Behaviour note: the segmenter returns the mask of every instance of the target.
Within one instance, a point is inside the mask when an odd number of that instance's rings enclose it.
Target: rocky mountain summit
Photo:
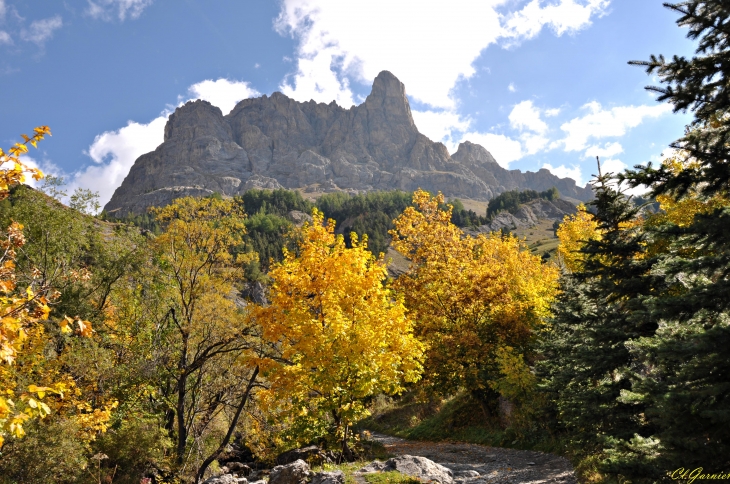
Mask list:
[[[345,109],[334,103],[297,102],[280,93],[243,100],[226,116],[216,107],[205,101],[191,101],[180,107],[170,116],[165,128],[164,141],[155,151],[140,156],[105,208],[108,213],[121,217],[131,213],[141,213],[151,206],[165,205],[175,198],[190,195],[206,195],[216,192],[226,195],[238,195],[252,188],[302,188],[316,192],[343,190],[352,192],[399,189],[410,191],[420,188],[450,196],[487,200],[507,190],[520,189],[546,190],[555,185],[563,196],[586,200],[592,197],[591,189],[578,187],[572,179],[560,179],[543,168],[536,173],[502,169],[485,147],[466,141],[451,156],[443,143],[434,142],[418,131],[412,116],[404,85],[391,72],[383,71],[376,77],[370,94],[361,105]]]

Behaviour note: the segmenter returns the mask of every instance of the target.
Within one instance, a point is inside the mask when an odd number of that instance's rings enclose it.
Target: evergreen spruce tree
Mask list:
[[[643,370],[635,373],[633,390],[624,394],[624,400],[646,407],[644,418],[654,430],[653,438],[624,441],[613,450],[614,468],[631,468],[641,462],[653,461],[655,477],[680,466],[686,468],[703,467],[706,472],[727,470],[730,464],[730,207],[726,203],[713,212],[697,215],[688,226],[664,225],[655,234],[664,239],[667,247],[653,273],[665,279],[666,290],[645,296],[644,303],[651,314],[649,319],[659,321],[655,336],[641,338],[628,344],[635,359],[643,361]],[[633,62],[647,67],[647,72],[658,75],[664,86],[648,88],[660,93],[659,99],[673,104],[675,111],[691,110],[695,116],[685,135],[672,145],[686,154],[690,162],[679,172],[668,167],[638,167],[622,176],[633,185],[648,185],[654,195],[666,194],[678,199],[688,197],[730,199],[730,64],[730,4],[725,0],[692,0],[665,6],[680,13],[678,25],[689,27],[688,37],[699,40],[696,55],[690,59],[675,56],[671,61],[655,56],[648,62]]]
[[[552,323],[546,332],[542,350],[544,358],[538,368],[546,383],[546,389],[553,394],[559,427],[566,432],[573,451],[580,455],[605,457],[603,450],[616,440],[624,441],[635,435],[650,435],[652,431],[641,418],[642,406],[620,400],[622,393],[631,390],[630,373],[640,365],[626,347],[626,342],[655,333],[656,326],[646,314],[641,297],[652,293],[657,282],[649,275],[654,259],[647,254],[645,235],[637,219],[640,209],[619,191],[611,174],[601,175],[599,165],[599,177],[592,183],[597,197],[592,203],[601,238],[587,242],[581,250],[585,257],[582,269],[573,273],[565,273],[562,278],[562,292],[555,303]]]

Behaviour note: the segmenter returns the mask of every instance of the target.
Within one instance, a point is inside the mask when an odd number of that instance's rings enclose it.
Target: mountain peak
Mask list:
[[[385,116],[388,121],[398,123],[403,123],[415,127],[410,108],[404,84],[394,75],[388,71],[381,71],[374,80],[371,92],[366,99],[365,104],[369,110],[382,109]]]
[[[374,79],[371,92],[363,104],[346,110],[334,104],[299,102],[279,92],[242,101],[225,117],[217,107],[205,101],[190,102],[178,108],[170,117],[166,126],[164,142],[155,150],[138,158],[127,176],[105,208],[121,217],[129,213],[144,213],[149,206],[162,206],[181,196],[203,196],[215,192],[228,196],[239,195],[252,188],[296,188],[315,193],[330,191],[358,192],[399,189],[409,191],[420,188],[433,192],[441,191],[447,196],[487,200],[507,190],[527,188],[540,191],[556,186],[563,195],[585,200],[592,196],[590,189],[581,189],[571,180],[558,178],[543,170],[537,173],[507,170],[499,166],[485,148],[469,142],[463,142],[452,156],[443,144],[433,141],[418,131],[413,119],[405,87],[392,72],[383,71]]]

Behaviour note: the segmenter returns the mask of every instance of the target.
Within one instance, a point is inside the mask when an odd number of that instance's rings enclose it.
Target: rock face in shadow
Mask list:
[[[238,195],[252,188],[307,188],[314,191],[342,190],[352,192],[399,189],[409,191],[421,188],[434,192],[441,191],[447,196],[487,200],[507,190],[520,189],[544,190],[556,186],[562,195],[582,200],[592,198],[591,189],[578,187],[572,179],[560,179],[543,169],[536,173],[502,169],[485,148],[467,141],[451,156],[443,143],[434,142],[419,132],[413,120],[404,85],[391,72],[383,71],[376,77],[370,94],[361,105],[345,109],[334,103],[297,102],[280,93],[243,100],[226,116],[216,107],[205,101],[192,101],[178,108],[170,117],[165,128],[164,142],[154,151],[138,158],[124,181],[105,208],[109,213],[120,217],[132,213],[143,213],[148,207],[167,204],[175,198],[191,195],[202,196],[217,192],[226,195]]]

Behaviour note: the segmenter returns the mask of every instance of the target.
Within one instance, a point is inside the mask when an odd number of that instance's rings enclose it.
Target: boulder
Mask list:
[[[424,457],[407,455],[403,455],[389,459],[386,463],[382,471],[397,471],[415,478],[427,481],[435,481],[441,484],[453,484],[453,474],[451,470],[443,466]]]
[[[315,445],[305,447],[291,450],[279,455],[276,460],[276,465],[283,465],[288,464],[300,459],[312,465],[320,465],[328,460],[324,452],[320,448]]]
[[[345,477],[343,472],[338,470],[338,471],[321,472],[315,473],[312,477],[311,484],[345,484]]]
[[[252,470],[249,466],[244,464],[240,462],[229,462],[225,465],[230,473],[246,476],[250,475]]]
[[[269,484],[306,484],[310,475],[309,465],[304,460],[299,459],[289,464],[276,466],[272,469],[269,478]]]

